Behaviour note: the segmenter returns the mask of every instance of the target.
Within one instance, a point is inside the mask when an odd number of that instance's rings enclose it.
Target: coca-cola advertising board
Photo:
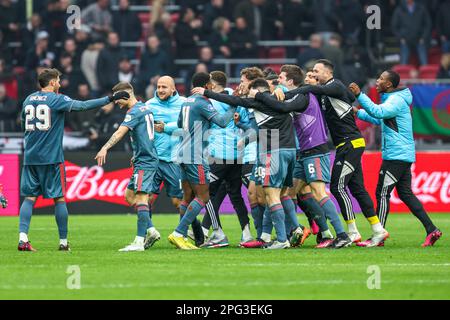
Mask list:
[[[8,200],[8,207],[4,209],[0,207],[0,216],[8,216],[17,215],[19,210],[19,197],[20,193],[19,186],[20,181],[19,174],[19,155],[10,155],[0,154],[0,182],[3,186],[3,192]]]
[[[124,199],[124,193],[131,174],[131,169],[129,165],[130,155],[126,153],[114,153],[108,154],[107,164],[102,168],[95,165],[94,153],[66,153],[66,174],[67,178],[66,195],[70,213],[81,214],[92,214],[125,213],[134,211],[126,203]],[[450,152],[418,152],[417,161],[412,167],[412,186],[413,190],[425,207],[428,212],[450,212]],[[375,203],[375,191],[382,159],[380,152],[366,152],[363,157],[363,165],[365,184]],[[154,213],[174,213],[175,210],[163,189],[154,207]],[[35,207],[35,213],[53,213],[53,200],[39,198]],[[391,212],[409,212],[409,210],[399,199],[395,190],[391,198]],[[227,197],[221,208],[221,212],[228,213],[234,211]],[[8,189],[13,185],[19,187],[19,178],[8,178],[8,182],[15,180],[15,184],[8,184]],[[18,206],[14,206],[8,211],[18,215]],[[355,211],[359,213],[359,206],[352,198]],[[242,192],[245,200],[247,200],[244,186]]]

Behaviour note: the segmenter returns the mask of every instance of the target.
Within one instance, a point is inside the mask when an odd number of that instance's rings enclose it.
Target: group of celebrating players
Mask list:
[[[423,246],[432,246],[442,235],[411,190],[411,164],[416,161],[410,109],[412,97],[408,88],[399,88],[399,75],[390,70],[383,72],[377,81],[377,91],[382,94],[382,105],[374,104],[353,82],[348,88],[333,76],[333,64],[327,60],[318,60],[312,69],[306,73],[297,65],[283,65],[278,76],[273,70],[251,67],[241,70],[241,84],[234,90],[227,88],[227,76],[221,71],[195,74],[192,79],[192,95],[186,98],[179,96],[172,78],[165,75],[158,80],[155,97],[144,103],[137,100],[130,83],[119,83],[112,90],[113,96],[81,102],[59,94],[59,70],[45,69],[38,77],[41,90],[30,95],[23,104],[23,120],[25,131],[25,149],[20,192],[25,198],[20,210],[19,251],[35,251],[27,238],[34,203],[39,195],[55,200],[55,213],[60,239],[59,250],[71,250],[67,241],[68,211],[64,200],[65,176],[62,142],[65,112],[87,110],[114,103],[128,110],[123,123],[95,157],[99,166],[105,164],[108,151],[129,132],[131,138],[133,173],[125,194],[126,200],[137,212],[137,234],[133,242],[118,251],[145,251],[162,237],[152,222],[152,206],[164,183],[167,193],[180,215],[180,223],[167,239],[179,249],[218,248],[230,245],[220,222],[219,208],[227,193],[239,218],[242,231],[240,247],[248,248],[282,249],[301,246],[311,234],[317,235],[317,248],[344,248],[354,243],[362,247],[381,247],[390,234],[385,230],[391,192],[396,187],[400,198],[425,227],[427,235]],[[355,117],[382,126],[382,164],[376,193],[377,210],[364,186],[361,160],[366,144],[355,122]],[[364,242],[358,230],[348,189],[357,201],[372,230],[372,236]],[[256,237],[252,236],[248,213],[241,191],[243,183],[247,190]],[[336,207],[326,191],[326,183],[337,202],[348,229],[344,228]],[[334,163],[331,168],[327,127],[336,150]],[[297,204],[308,217],[309,227],[300,224],[297,214]],[[204,208],[207,212],[201,222],[196,218]],[[362,110],[351,106],[357,98]],[[333,227],[335,235],[331,232],[328,223]]]

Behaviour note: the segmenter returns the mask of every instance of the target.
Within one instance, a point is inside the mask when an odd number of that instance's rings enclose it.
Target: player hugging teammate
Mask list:
[[[58,94],[60,72],[54,69],[43,70],[38,79],[42,90],[31,94],[23,103],[23,121],[25,132],[25,150],[20,192],[25,198],[20,210],[19,251],[35,251],[27,238],[34,203],[39,195],[54,199],[61,250],[69,250],[67,225],[68,213],[64,198],[65,188],[65,174],[62,141],[65,112],[88,110],[115,102],[128,111],[122,124],[95,157],[99,166],[104,164],[109,150],[129,132],[131,140],[133,172],[126,193],[126,201],[136,209],[138,223],[134,241],[119,251],[145,251],[161,238],[153,225],[151,206],[164,181],[169,195],[180,214],[180,223],[169,236],[169,242],[180,249],[187,250],[228,246],[228,240],[222,230],[218,210],[225,194],[230,194],[239,217],[242,231],[241,248],[282,249],[301,246],[312,233],[317,235],[317,248],[343,248],[355,243],[362,247],[383,246],[389,235],[385,228],[389,207],[389,195],[396,186],[400,197],[424,226],[427,236],[423,246],[433,246],[443,233],[434,225],[411,190],[411,164],[416,162],[410,110],[412,98],[408,89],[399,89],[400,76],[391,70],[383,73],[377,81],[377,89],[382,95],[383,104],[375,105],[354,83],[348,88],[333,76],[334,66],[329,60],[319,60],[306,75],[297,65],[284,65],[279,75],[270,70],[265,73],[255,67],[242,69],[240,86],[233,92],[226,88],[226,75],[220,72],[194,74],[192,81],[192,95],[187,98],[178,96],[173,79],[166,76],[160,78],[154,98],[145,103],[137,101],[130,83],[119,83],[112,90],[113,96],[82,102]],[[366,144],[355,122],[355,113],[358,118],[382,126],[383,162],[376,194],[377,210],[365,188],[361,160]],[[364,242],[357,227],[349,191],[358,203],[372,230],[372,235]],[[241,197],[241,177],[247,189],[256,235],[254,240],[251,234],[247,212]],[[348,228],[346,232],[334,204],[326,190],[327,183],[336,200]],[[311,229],[302,225],[297,217],[297,204],[307,215]],[[331,167],[327,128],[337,152]],[[205,207],[207,212],[202,226],[196,218]],[[356,96],[363,109],[359,111],[352,106]],[[6,207],[7,201],[0,191],[1,204]],[[212,127],[215,137],[206,138]],[[335,235],[330,231],[327,221],[334,227]],[[212,225],[213,233],[208,240],[208,231]],[[193,235],[187,233],[192,224]],[[188,235],[196,241],[190,242]]]

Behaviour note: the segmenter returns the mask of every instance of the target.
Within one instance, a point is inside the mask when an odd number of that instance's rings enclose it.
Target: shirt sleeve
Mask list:
[[[130,130],[134,130],[134,128],[138,125],[139,121],[139,118],[137,114],[132,112],[128,113],[127,113],[125,117],[123,122],[122,122],[121,126],[125,126],[129,128]]]
[[[206,100],[200,107],[200,114],[208,120],[208,121],[212,119],[218,112],[210,102],[206,102]]]
[[[110,102],[108,97],[101,98],[84,101],[74,100],[69,97],[65,95],[58,95],[58,96],[55,102],[54,108],[59,111],[69,112],[74,111],[84,111],[94,109],[106,105]]]
[[[401,107],[401,101],[398,101],[395,96],[388,98],[385,103],[378,105],[372,102],[372,101],[368,96],[362,93],[358,97],[359,102],[364,109],[371,117],[379,119],[387,119],[395,117],[399,114],[401,110],[400,105]]]

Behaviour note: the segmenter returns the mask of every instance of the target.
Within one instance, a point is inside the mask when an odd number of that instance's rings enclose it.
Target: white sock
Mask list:
[[[371,224],[372,230],[375,233],[381,233],[385,230],[384,229],[381,224],[380,222],[372,225]]]
[[[357,230],[356,222],[352,222],[352,223],[347,224],[348,228],[348,231],[351,233],[358,233],[358,228]]]
[[[137,236],[136,235],[135,242],[135,243],[139,244],[143,244],[145,239],[145,237]]]
[[[209,229],[207,229],[202,226],[202,229],[205,237],[207,237],[209,233]]]
[[[247,224],[244,228],[242,232],[242,236],[244,239],[248,239],[252,238],[252,236],[250,230],[249,224]]]
[[[172,234],[176,237],[183,237],[185,236],[176,231],[175,230]]]
[[[267,233],[262,233],[261,237],[261,241],[262,240],[265,242],[270,242],[271,240],[271,235]]]
[[[149,232],[154,232],[156,230],[155,227],[151,227],[146,230]]]
[[[67,239],[60,239],[60,245],[62,245],[67,246],[68,242]]]
[[[28,237],[26,233],[21,233],[23,232],[19,233],[19,241],[28,242],[28,240],[29,242]]]

